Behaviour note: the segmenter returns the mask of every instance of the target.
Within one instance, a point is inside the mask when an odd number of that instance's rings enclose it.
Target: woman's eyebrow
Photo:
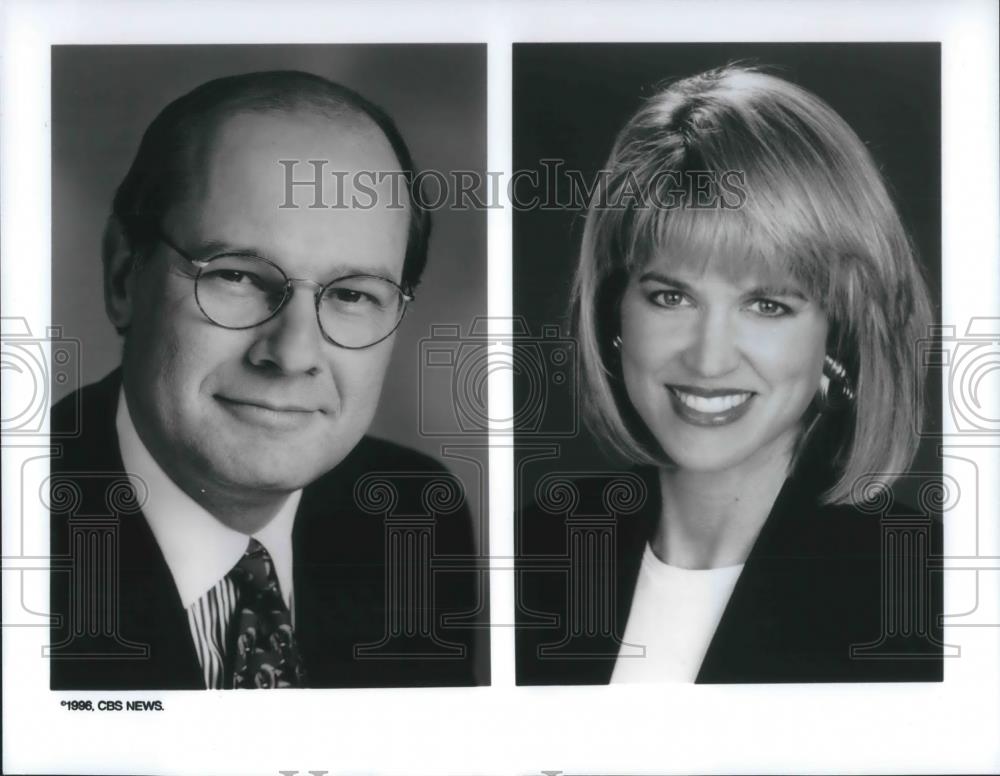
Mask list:
[[[785,286],[768,284],[756,286],[746,291],[744,295],[751,296],[795,297],[803,301],[808,301],[808,297],[798,288],[793,286]]]
[[[690,291],[692,287],[686,282],[657,271],[645,271],[639,278],[640,283],[651,281],[658,282],[665,285],[669,285],[677,288],[683,291]]]

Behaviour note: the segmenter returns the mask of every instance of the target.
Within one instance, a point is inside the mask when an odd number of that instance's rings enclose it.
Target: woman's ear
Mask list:
[[[103,279],[105,306],[108,317],[119,333],[123,334],[128,328],[131,322],[134,303],[134,276],[136,264],[132,247],[118,218],[113,215],[108,218],[105,228],[102,242],[103,262]]]

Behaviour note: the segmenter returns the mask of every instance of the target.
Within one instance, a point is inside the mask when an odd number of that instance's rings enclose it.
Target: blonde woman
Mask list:
[[[898,213],[865,145],[839,115],[806,89],[756,69],[732,66],[681,79],[654,94],[621,130],[606,165],[607,187],[595,195],[588,210],[573,290],[572,315],[581,355],[583,396],[591,428],[603,443],[631,462],[642,504],[619,519],[604,565],[590,579],[611,577],[605,590],[558,584],[554,576],[519,574],[522,610],[556,617],[560,628],[522,627],[518,635],[518,682],[536,683],[940,680],[942,661],[929,619],[940,609],[940,589],[931,582],[904,604],[912,629],[888,649],[871,650],[885,632],[888,606],[881,577],[889,564],[912,560],[914,579],[927,581],[914,561],[927,548],[883,548],[879,509],[870,498],[908,468],[916,451],[915,422],[920,409],[915,345],[932,319],[928,293]],[[522,514],[526,553],[555,557],[567,552],[564,524],[540,491],[537,504]],[[587,500],[602,498],[597,481],[574,482],[577,514],[588,514]]]

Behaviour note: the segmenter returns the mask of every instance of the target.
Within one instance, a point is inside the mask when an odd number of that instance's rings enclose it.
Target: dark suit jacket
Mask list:
[[[701,665],[697,683],[941,681],[943,677],[939,619],[943,603],[941,575],[927,570],[926,555],[941,552],[940,520],[899,504],[884,510],[876,506],[820,506],[817,499],[830,477],[808,462],[786,482],[751,551]],[[648,494],[641,509],[600,522],[582,516],[606,513],[608,477],[579,479],[570,486],[578,497],[570,517],[532,505],[519,519],[517,684],[608,684],[628,618],[644,548],[659,518],[661,502],[657,472],[651,469],[634,471]],[[599,535],[609,521],[615,526],[603,552]],[[567,538],[574,521],[577,526],[571,543]]]
[[[488,684],[488,665],[477,665],[474,634],[488,611],[472,544],[470,517],[458,481],[431,458],[397,445],[366,436],[339,466],[304,490],[292,533],[296,633],[303,653],[310,687],[433,686]],[[188,622],[171,574],[125,477],[114,424],[121,375],[117,372],[53,407],[52,431],[79,428],[80,434],[55,451],[51,478],[52,612],[51,685],[53,689],[198,689],[204,685]],[[444,498],[427,500],[428,487]],[[396,500],[382,500],[391,491]],[[434,571],[427,566],[432,553]]]

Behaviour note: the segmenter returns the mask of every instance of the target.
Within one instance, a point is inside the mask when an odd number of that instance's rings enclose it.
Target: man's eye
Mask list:
[[[363,300],[363,295],[359,292],[348,289],[337,289],[332,292],[332,296],[339,302],[355,303]]]
[[[376,301],[372,296],[364,292],[353,289],[340,287],[331,289],[327,292],[327,299],[341,304],[352,305],[372,304]]]
[[[662,289],[650,293],[648,297],[651,302],[658,306],[666,308],[676,308],[685,306],[689,306],[690,302],[682,292],[672,289]]]
[[[260,279],[251,273],[236,270],[224,269],[220,269],[205,273],[209,279],[237,285],[260,285]]]
[[[770,299],[758,299],[752,301],[749,306],[751,310],[762,316],[775,318],[789,315],[793,312],[790,307]]]

